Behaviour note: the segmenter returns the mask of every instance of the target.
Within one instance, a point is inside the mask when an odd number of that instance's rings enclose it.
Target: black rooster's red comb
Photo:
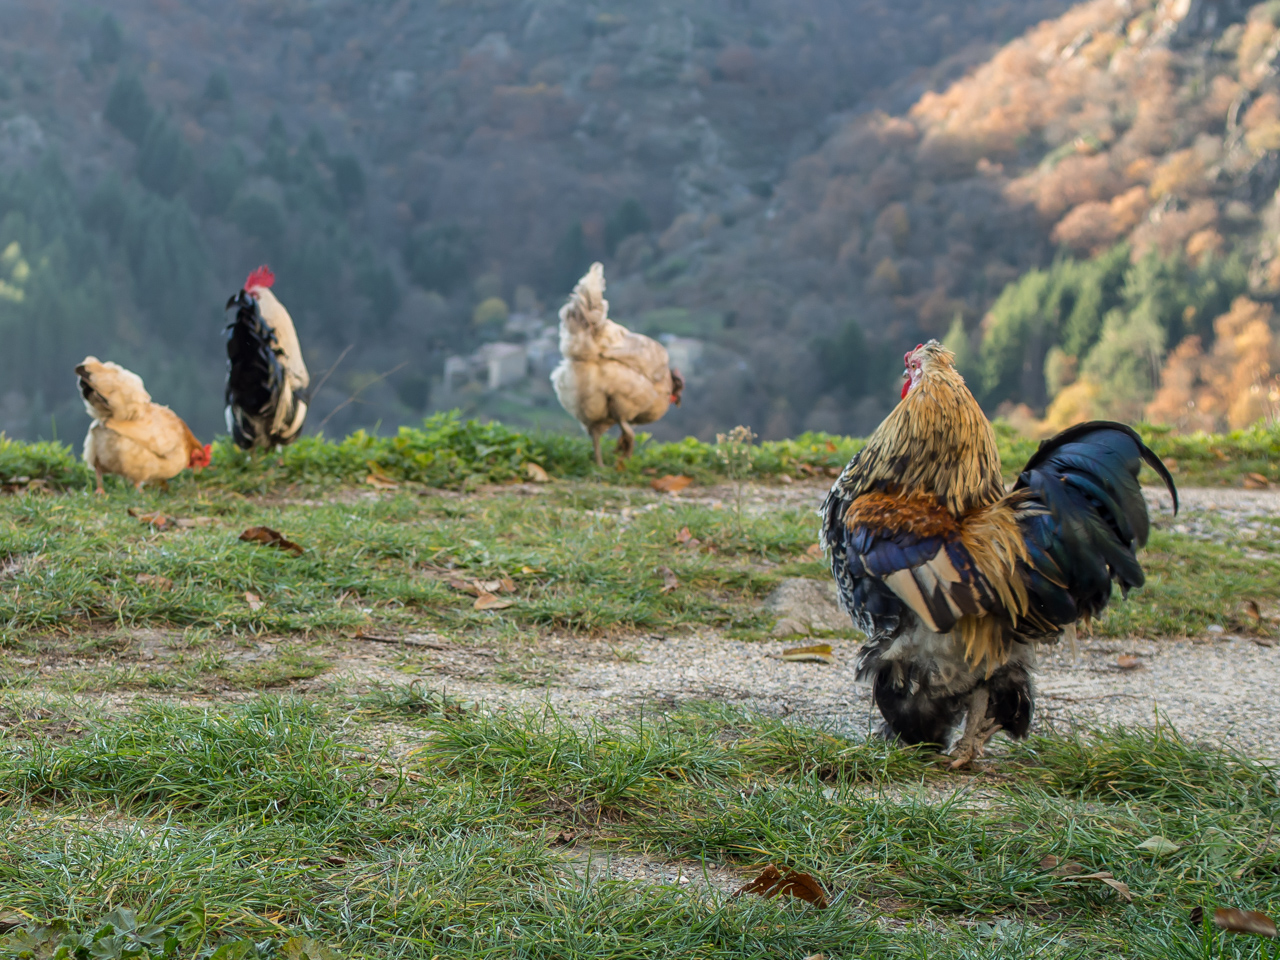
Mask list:
[[[257,288],[269,288],[273,285],[275,278],[273,273],[267,265],[262,265],[250,273],[244,284],[244,289],[247,291]]]

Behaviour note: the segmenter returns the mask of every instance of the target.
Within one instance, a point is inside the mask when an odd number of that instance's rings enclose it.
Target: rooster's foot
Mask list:
[[[952,759],[948,769],[955,770],[962,769],[983,756],[987,743],[994,734],[1003,728],[994,718],[984,717],[981,723],[970,729],[970,725],[966,723],[966,731],[951,753]]]

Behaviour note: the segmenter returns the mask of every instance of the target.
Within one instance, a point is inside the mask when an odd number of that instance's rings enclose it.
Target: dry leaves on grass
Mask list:
[[[516,584],[509,576],[491,580],[467,579],[454,577],[448,580],[447,584],[453,589],[476,596],[480,596],[484,594],[511,593],[516,593]]]
[[[263,608],[265,604],[258,595],[251,592],[245,592],[244,598],[249,607],[252,612],[256,612]]]
[[[1278,938],[1277,924],[1267,915],[1257,911],[1249,911],[1232,908],[1216,908],[1213,913],[1213,920],[1215,925],[1226,932],[1250,934],[1268,938]],[[1203,921],[1203,909],[1197,906],[1192,914],[1192,921],[1198,923]]]
[[[484,592],[479,594],[472,607],[477,610],[494,610],[503,609],[513,606],[515,602],[514,600],[501,598],[492,593]]]
[[[143,512],[131,507],[127,509],[128,515],[137,519],[142,523],[149,525],[158,530],[164,530],[174,528],[186,529],[209,525],[216,522],[214,518],[210,517],[187,518],[170,516],[158,511],[154,512]]]
[[[1120,656],[1117,660],[1117,666],[1122,670],[1129,671],[1137,668],[1141,665],[1141,661],[1137,656],[1126,654]]]
[[[304,548],[298,544],[287,539],[279,532],[264,526],[256,526],[246,529],[239,537],[240,541],[251,542],[280,549],[300,557],[304,552]]]
[[[548,483],[551,479],[546,470],[538,464],[531,462],[526,462],[524,466],[525,473],[529,480],[535,483]]]
[[[376,468],[370,465],[370,472],[366,478],[365,483],[379,490],[390,490],[399,489],[400,483],[389,477]]]
[[[1087,873],[1084,865],[1071,861],[1060,861],[1058,857],[1049,854],[1040,863],[1040,868],[1051,875],[1071,881],[1097,880],[1112,888],[1127,902],[1132,902],[1133,896],[1127,884],[1114,878],[1110,872],[1102,871]]]
[[[747,894],[753,894],[766,898],[787,895],[804,900],[820,908],[825,908],[829,902],[822,885],[811,875],[791,870],[780,871],[776,865],[770,863],[756,878],[733,893],[732,898]]]
[[[820,560],[823,554],[822,548],[820,544],[811,544],[805,551],[805,556],[806,556],[813,560]]]
[[[1245,475],[1242,484],[1246,489],[1268,489],[1271,485],[1271,481],[1264,475],[1254,472],[1250,472]]]
[[[1136,849],[1149,853],[1156,857],[1171,855],[1181,849],[1180,845],[1160,835],[1155,835],[1136,845]]]
[[[693,535],[688,527],[684,525],[677,534],[676,539],[678,544],[688,549],[695,549],[701,546],[701,541]],[[714,552],[713,546],[710,550]]]
[[[664,594],[671,593],[680,587],[680,581],[676,574],[668,567],[663,566],[658,570],[663,580],[663,585],[660,592]]]
[[[785,649],[781,655],[781,659],[790,662],[814,662],[828,664],[832,664],[836,662],[832,652],[831,645],[826,643]]]
[[[171,579],[160,575],[150,574],[139,574],[136,579],[139,584],[149,586],[158,591],[163,592],[171,590],[174,585]]]
[[[687,487],[692,483],[692,478],[684,475],[666,475],[651,481],[650,486],[656,491],[669,493],[675,495]]]

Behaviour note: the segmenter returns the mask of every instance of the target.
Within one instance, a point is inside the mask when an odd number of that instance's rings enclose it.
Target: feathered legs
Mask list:
[[[986,744],[993,735],[1002,728],[1001,724],[993,717],[988,714],[990,696],[986,684],[979,684],[970,695],[964,731],[951,753],[952,761],[949,765],[951,769],[960,769],[983,755]]]

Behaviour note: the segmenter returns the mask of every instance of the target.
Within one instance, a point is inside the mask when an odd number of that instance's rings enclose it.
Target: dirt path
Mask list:
[[[613,645],[598,641],[546,640],[517,653],[458,647],[423,657],[420,672],[390,666],[386,649],[352,651],[340,666],[354,683],[413,681],[488,705],[534,706],[547,701],[571,716],[611,716],[646,704],[669,705],[691,700],[716,700],[827,723],[851,733],[868,730],[874,710],[867,687],[854,682],[855,641],[832,641],[835,665],[781,661],[781,650],[804,641],[800,638],[752,643],[709,634],[664,639],[649,637]],[[1078,660],[1065,647],[1043,648],[1038,676],[1039,702],[1038,724],[1090,723],[1151,724],[1158,713],[1190,739],[1237,748],[1258,756],[1280,758],[1280,649],[1212,629],[1203,637],[1157,642],[1109,639],[1081,640]],[[1280,513],[1280,492],[1190,488],[1181,492],[1182,511],[1173,519],[1167,493],[1148,491],[1155,521],[1189,535],[1217,539],[1228,526],[1238,533]],[[821,497],[818,489],[797,486],[780,490],[776,501],[793,505]],[[750,496],[753,508],[768,507],[768,493],[757,489]],[[332,672],[315,683],[335,683]],[[493,682],[506,671],[507,682]]]

